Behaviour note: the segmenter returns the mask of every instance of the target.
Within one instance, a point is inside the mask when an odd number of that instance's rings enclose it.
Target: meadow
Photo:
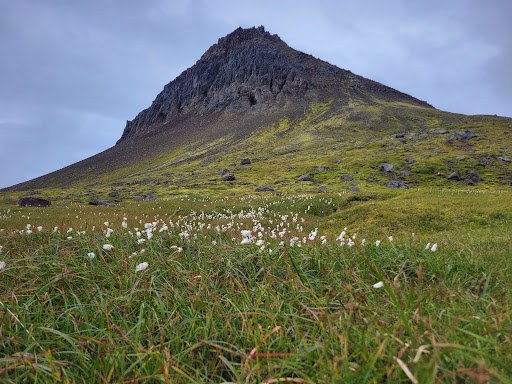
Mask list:
[[[208,197],[197,195],[170,197],[153,202],[122,202],[119,206],[103,207],[70,202],[46,208],[18,208],[5,197],[0,203],[0,377],[2,382],[125,383],[270,383],[506,383],[512,381],[511,305],[512,193],[508,190],[419,190],[358,193],[218,196]]]

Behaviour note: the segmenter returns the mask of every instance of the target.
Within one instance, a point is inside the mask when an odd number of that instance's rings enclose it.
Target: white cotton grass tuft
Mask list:
[[[378,247],[380,246],[381,242],[381,240],[376,240],[375,242],[375,246]]]
[[[438,247],[437,243],[434,243],[431,247],[431,249],[430,247],[431,252],[436,252]]]
[[[378,282],[374,284],[373,285],[372,287],[376,289],[378,289],[384,287],[384,283],[381,281]]]
[[[5,269],[6,265],[6,262],[4,261],[0,261],[0,270],[1,270]]]
[[[139,272],[144,270],[148,268],[149,264],[147,262],[143,262],[139,264],[138,264],[135,269],[136,272]]]
[[[111,244],[104,244],[102,247],[102,249],[106,251],[110,251],[114,250],[114,246]]]
[[[92,260],[92,258],[93,260],[96,256],[94,252],[89,252],[87,255],[88,258]]]

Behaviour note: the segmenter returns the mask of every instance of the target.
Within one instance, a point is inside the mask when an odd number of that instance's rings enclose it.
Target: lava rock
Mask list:
[[[23,197],[18,200],[18,206],[23,207],[47,207],[51,205],[50,201],[46,199],[34,197]]]
[[[480,182],[481,181],[481,177],[477,171],[475,170],[471,170],[467,178],[466,179],[466,183],[469,185],[474,185]]]
[[[88,204],[94,206],[107,206],[109,203],[107,199],[92,199],[94,200],[90,200]]]
[[[382,173],[383,172],[391,173],[395,171],[395,167],[393,164],[387,163],[381,163],[379,167],[379,169]]]
[[[235,181],[236,179],[235,175],[228,172],[229,173],[224,173],[222,176],[222,181]]]
[[[467,131],[457,131],[445,141],[448,143],[452,143],[456,141],[465,142],[477,136],[475,132],[466,130]]]
[[[447,176],[447,180],[454,181],[459,181],[461,180],[460,175],[457,171],[451,173]]]
[[[341,179],[341,181],[348,182],[353,180],[353,176],[350,174],[345,174],[340,177]]]
[[[270,185],[261,185],[254,190],[257,192],[271,192],[275,191],[274,187]]]
[[[297,178],[297,181],[302,181],[300,182],[307,181],[312,181],[314,180],[312,176],[309,174],[305,174],[300,176]]]
[[[247,158],[245,158],[241,160],[241,165],[250,165],[252,163],[251,159]]]
[[[401,180],[390,180],[388,183],[388,188],[401,189],[408,189],[408,186]]]

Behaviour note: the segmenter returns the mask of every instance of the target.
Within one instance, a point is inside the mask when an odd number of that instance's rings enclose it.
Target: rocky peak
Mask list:
[[[138,114],[133,121],[128,121],[121,138],[118,142],[128,139],[135,139],[155,132],[168,130],[188,117],[209,116],[215,113],[243,116],[260,114],[264,116],[272,110],[278,110],[284,106],[308,100],[313,101],[334,99],[347,101],[352,98],[363,99],[369,102],[375,97],[425,104],[416,99],[378,83],[368,80],[309,55],[292,49],[276,35],[272,35],[261,26],[257,28],[239,28],[226,36],[219,39],[217,43],[210,47],[194,65],[164,87],[163,91],[156,97],[151,106]]]
[[[230,51],[238,49],[245,45],[252,44],[256,41],[260,42],[264,41],[268,43],[278,43],[285,44],[276,34],[272,35],[263,28],[265,27],[261,26],[259,27],[255,27],[244,29],[241,26],[231,33],[219,39],[218,42],[208,49],[203,55],[200,60],[208,60],[215,56],[225,55]]]

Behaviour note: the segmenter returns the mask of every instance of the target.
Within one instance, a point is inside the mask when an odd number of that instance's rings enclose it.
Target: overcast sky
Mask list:
[[[166,1],[162,0],[85,0],[81,1],[47,0],[0,0],[0,188],[42,175],[95,154],[115,144],[128,120],[150,105],[163,86],[197,61],[205,50],[220,38],[237,28],[264,25],[267,30],[278,35],[292,47],[368,78],[378,81],[430,103],[439,109],[468,114],[495,114],[512,117],[512,1],[506,0],[384,0],[317,0],[313,1],[285,0]]]

